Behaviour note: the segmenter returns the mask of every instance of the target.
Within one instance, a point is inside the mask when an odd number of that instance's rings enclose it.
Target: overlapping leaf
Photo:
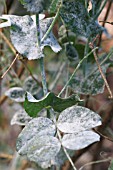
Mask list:
[[[23,16],[6,15],[2,15],[4,16],[0,17],[1,19],[5,19],[8,20],[7,22],[0,24],[0,28],[4,27],[11,26],[10,33],[11,39],[14,46],[19,53],[24,57],[28,58],[29,60],[36,59],[43,57],[44,57],[43,52],[42,52],[44,47],[46,46],[50,46],[54,52],[57,52],[61,50],[61,48],[57,41],[52,32],[50,32],[48,36],[45,40],[41,42],[41,46],[39,47],[38,48],[37,41],[37,32],[36,21],[36,17],[34,16],[27,16],[29,15]],[[40,17],[40,35],[42,39],[44,35],[45,34],[54,18],[50,18],[44,19],[44,15],[40,14],[39,19]]]
[[[57,125],[58,129],[65,133],[76,133],[90,129],[95,127],[101,125],[101,117],[96,113],[87,108],[80,106],[74,106],[70,107],[61,112],[61,113],[58,119]]]
[[[26,113],[24,109],[21,109],[16,112],[11,120],[11,125],[17,124],[23,126],[27,125],[27,124],[32,118]]]
[[[39,112],[44,108],[46,108],[50,106],[56,111],[59,112],[67,108],[80,102],[82,102],[78,96],[77,95],[73,95],[67,98],[63,99],[56,96],[55,95],[54,93],[48,93],[45,97],[40,100],[35,100],[37,99],[33,98],[33,96],[28,93],[27,92],[27,97],[24,103],[24,107],[26,111],[30,116],[35,117],[36,117],[38,112]]]
[[[55,125],[53,123],[50,119],[42,117],[38,117],[40,118],[35,118],[29,122],[19,135],[17,140],[17,144],[16,145],[18,153],[22,155],[26,155],[30,161],[33,161],[37,163],[43,168],[48,168],[50,165],[51,167],[51,161],[57,154],[60,150],[61,145],[57,138],[55,137],[54,136],[56,129]]]
[[[91,131],[86,130],[88,131],[83,131],[76,134],[65,134],[62,139],[62,144],[65,148],[69,149],[76,150],[82,149],[95,142],[100,141],[100,136],[96,133],[90,130]]]

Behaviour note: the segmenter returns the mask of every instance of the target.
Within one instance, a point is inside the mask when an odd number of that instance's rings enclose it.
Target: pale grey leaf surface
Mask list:
[[[14,87],[12,88],[11,88],[5,92],[5,95],[9,97],[11,99],[16,102],[24,102],[25,98],[25,90],[24,92],[23,88],[19,87]]]
[[[43,136],[47,135],[50,136],[54,136],[56,130],[55,126],[51,120],[47,118],[41,117],[37,118],[35,118],[30,121],[25,127],[19,135],[17,141],[17,146],[16,144],[17,150],[18,152],[23,155],[27,154],[28,148],[28,146],[30,142],[34,137],[35,139],[35,137],[37,134],[39,138],[39,136]]]
[[[51,0],[46,1],[48,0],[20,0],[22,4],[23,4],[25,8],[28,8],[26,9],[32,13],[39,13],[48,8],[50,4]]]
[[[36,95],[39,91],[40,88],[39,87],[37,82],[30,76],[26,78],[23,85],[23,89],[26,91],[27,91],[33,95]],[[38,80],[36,75],[32,75],[34,76],[36,80]]]
[[[36,162],[40,165],[42,166],[40,167],[46,168],[51,165],[51,159],[53,159],[57,154],[60,151],[61,145],[59,141],[56,137],[46,135],[44,136],[37,136],[39,135],[36,136],[31,140],[29,144],[27,156],[29,160]]]
[[[101,125],[101,117],[96,113],[87,108],[80,106],[73,106],[71,107],[70,107],[61,112],[61,113],[58,119],[57,126],[59,130],[65,133],[76,133],[86,130],[93,128],[97,126]]]
[[[30,59],[28,60],[37,59],[43,57],[44,57],[43,51],[42,51],[45,46],[50,46],[55,53],[56,51],[56,53],[61,50],[61,48],[53,34],[52,31],[49,34],[45,40],[41,42],[40,48],[39,46],[38,48],[37,41],[37,32],[36,21],[36,17],[34,16],[27,16],[29,15],[24,16],[6,15],[2,15],[4,16],[0,17],[1,19],[5,19],[8,20],[7,22],[0,24],[0,28],[4,27],[11,26],[10,32],[11,40],[14,46],[19,53],[24,57]],[[51,18],[43,19],[44,15],[40,14],[39,16],[40,20],[40,38],[42,39],[45,33],[46,33],[54,18]]]
[[[96,133],[90,130],[91,131],[85,131],[74,134],[65,134],[62,139],[62,144],[65,148],[73,150],[77,150],[82,149],[86,147],[95,142],[100,141],[100,136]]]
[[[11,120],[11,125],[17,124],[22,126],[27,125],[27,124],[32,118],[26,113],[24,109],[21,109],[16,112]]]

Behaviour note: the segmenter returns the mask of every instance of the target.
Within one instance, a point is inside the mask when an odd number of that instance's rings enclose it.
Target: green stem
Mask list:
[[[42,76],[42,83],[44,95],[46,95],[48,92],[46,80],[46,77],[44,65],[44,60],[42,56],[39,60],[40,60],[41,76]],[[38,47],[40,47],[40,43],[41,45],[40,40],[40,29],[39,18],[39,14],[36,15],[36,19],[37,33],[37,43]]]
[[[41,42],[42,42],[46,39],[53,27],[59,15],[60,10],[61,6],[62,3],[61,3],[54,18],[54,19],[51,24],[49,28],[43,37],[42,36]]]
[[[97,47],[95,48],[85,56],[84,57],[78,64],[71,76],[61,91],[58,96],[60,96],[64,91],[69,84],[72,79],[79,68],[84,61],[84,60],[88,58],[88,56],[92,53],[97,49],[99,48]]]

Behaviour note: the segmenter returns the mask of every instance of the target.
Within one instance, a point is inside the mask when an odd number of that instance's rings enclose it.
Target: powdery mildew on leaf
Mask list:
[[[26,78],[23,85],[23,89],[26,91],[27,91],[33,95],[36,95],[39,91],[40,88],[39,87],[37,82],[30,76]],[[35,77],[36,81],[37,79],[36,75],[32,75]]]
[[[50,4],[51,0],[21,0],[21,3],[25,6],[23,7],[28,8],[26,9],[32,13],[39,13],[48,8]]]
[[[25,155],[26,155],[28,150],[28,146],[31,140],[32,140],[37,134],[39,138],[39,136],[43,136],[47,135],[50,136],[54,136],[56,130],[55,126],[51,120],[47,118],[41,117],[37,118],[35,118],[30,121],[25,127],[19,135],[17,141],[17,145],[16,143],[17,150],[20,154]]]
[[[27,125],[27,124],[32,118],[26,113],[24,109],[21,109],[16,112],[11,120],[11,125],[17,124],[22,126]]]
[[[85,79],[83,74],[80,75],[80,77],[76,75],[70,82],[69,86],[77,93],[82,94],[88,95],[88,94],[92,95],[96,95],[102,93],[103,93],[105,86],[105,84],[103,78],[102,78],[100,73],[98,69],[97,71],[96,71],[92,74],[88,76],[87,75],[87,79],[86,77]],[[108,69],[109,64],[105,64],[104,66],[101,66],[102,70],[105,75],[106,72],[107,67]],[[98,68],[96,67],[98,66],[94,67],[94,68]]]
[[[89,17],[87,9],[85,7],[85,1],[81,0],[69,0],[71,1],[64,0],[63,3],[62,10],[61,8],[60,14],[63,20],[66,25],[66,27],[78,35],[81,35],[87,37],[94,38],[95,36],[96,35],[102,32],[103,30],[101,26],[91,18]]]
[[[92,131],[82,131],[84,132],[80,132],[75,134],[65,134],[62,139],[62,144],[65,148],[73,150],[77,150],[82,149],[95,142],[100,141],[100,136],[96,133]]]
[[[33,161],[37,163],[42,167],[44,168],[48,168],[48,166],[51,166],[51,159],[53,159],[57,154],[60,151],[61,145],[59,141],[56,137],[50,136],[45,135],[40,137],[38,135],[36,136],[31,140],[29,144],[27,156],[29,160]]]
[[[11,26],[10,32],[11,40],[13,44],[16,49],[22,56],[27,58],[30,60],[34,59],[38,59],[42,57],[44,57],[43,50],[45,46],[50,46],[54,52],[58,53],[61,49],[61,48],[53,34],[52,31],[50,33],[47,38],[43,41],[41,42],[40,47],[38,47],[37,38],[37,33],[36,20],[36,16],[27,16],[29,15],[23,16],[8,15],[4,15],[0,18],[2,19],[6,19],[8,20],[7,24],[4,23],[0,24],[0,28],[8,26]],[[40,14],[39,16],[40,22],[40,38],[42,39],[44,35],[47,31],[50,25],[54,18],[51,18],[43,19],[44,14]]]
[[[61,113],[58,119],[57,126],[59,130],[65,133],[76,133],[86,130],[93,128],[97,126],[101,125],[101,117],[96,113],[87,108],[80,106],[74,106],[70,107],[66,109],[62,112]]]
[[[9,97],[11,99],[16,102],[24,102],[25,98],[25,90],[24,92],[23,88],[19,87],[14,87],[12,88],[11,88],[5,92],[5,95]]]

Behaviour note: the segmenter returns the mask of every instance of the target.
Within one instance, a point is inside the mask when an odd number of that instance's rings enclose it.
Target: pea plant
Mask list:
[[[5,93],[12,101],[19,102],[22,108],[16,112],[11,122],[12,125],[16,123],[24,127],[18,137],[16,144],[16,149],[19,155],[27,157],[28,160],[36,163],[43,169],[56,167],[60,167],[68,159],[71,164],[73,169],[77,170],[71,158],[75,151],[85,148],[93,143],[100,141],[100,135],[92,129],[102,124],[101,116],[96,113],[85,106],[85,100],[80,96],[90,95],[94,96],[104,92],[105,85],[109,93],[109,98],[113,97],[111,90],[105,76],[107,68],[111,65],[111,58],[113,51],[112,49],[108,54],[103,54],[98,58],[99,45],[98,42],[99,35],[104,33],[108,36],[107,30],[98,23],[98,17],[102,11],[108,0],[90,0],[92,1],[83,0],[20,0],[24,7],[28,10],[30,14],[25,16],[5,15],[0,16],[1,23],[0,28],[6,27],[10,27],[10,35],[11,41],[14,47],[12,47],[15,56],[14,63],[18,58],[24,65],[27,60],[38,60],[40,67],[42,80],[42,84],[39,81],[36,74],[34,76],[30,71],[30,76],[28,77],[21,83],[8,89]],[[48,58],[52,55],[54,57],[58,56],[64,60],[60,66],[59,72],[52,84],[48,86],[44,63],[44,59]],[[63,70],[68,71],[67,80],[62,80],[63,85],[61,91],[58,93],[54,92],[54,88],[57,84],[59,77],[63,74]],[[70,65],[71,71],[65,66]],[[2,78],[6,75],[3,73]],[[55,30],[58,34],[55,35]]]

